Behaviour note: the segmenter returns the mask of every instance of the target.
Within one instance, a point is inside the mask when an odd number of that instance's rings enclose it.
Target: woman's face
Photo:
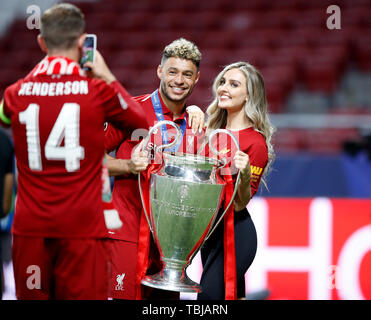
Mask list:
[[[242,108],[248,98],[246,82],[246,78],[244,74],[241,70],[235,68],[226,72],[220,81],[217,87],[218,106],[223,109],[238,110]]]

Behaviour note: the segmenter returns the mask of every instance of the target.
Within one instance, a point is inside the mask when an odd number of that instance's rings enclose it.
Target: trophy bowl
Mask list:
[[[151,174],[150,183],[150,198],[151,212],[150,216],[153,236],[158,247],[164,267],[160,272],[152,276],[147,276],[142,280],[142,284],[165,290],[187,292],[200,292],[198,284],[189,279],[184,269],[188,266],[193,255],[199,248],[213,224],[220,207],[224,186],[216,181],[217,160],[213,159],[185,154],[172,154],[163,152],[164,163],[162,167],[157,173]]]

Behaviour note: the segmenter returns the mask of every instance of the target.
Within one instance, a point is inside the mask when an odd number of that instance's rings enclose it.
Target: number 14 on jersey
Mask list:
[[[62,108],[46,142],[44,150],[46,160],[65,160],[65,169],[69,172],[80,170],[80,160],[84,159],[84,148],[78,144],[80,135],[79,129],[80,117],[80,106],[75,103],[65,103]],[[25,111],[19,113],[19,122],[26,125],[28,160],[30,169],[36,171],[41,171],[42,167],[39,126],[39,105],[31,103]],[[61,145],[64,138],[64,146]]]

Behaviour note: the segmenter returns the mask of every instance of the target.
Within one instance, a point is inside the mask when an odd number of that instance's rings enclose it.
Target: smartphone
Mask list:
[[[94,62],[95,58],[95,54],[97,46],[97,38],[95,34],[87,34],[83,45],[83,55],[80,61],[81,68],[88,61]],[[90,68],[83,68],[84,70],[88,70]]]

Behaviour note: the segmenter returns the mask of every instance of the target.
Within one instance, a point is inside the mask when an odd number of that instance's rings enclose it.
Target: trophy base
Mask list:
[[[163,290],[180,292],[193,293],[197,293],[201,292],[201,287],[195,282],[188,278],[188,277],[184,272],[184,277],[180,280],[176,282],[170,280],[169,277],[165,277],[163,272],[156,273],[158,274],[143,277],[141,284],[154,288]]]

